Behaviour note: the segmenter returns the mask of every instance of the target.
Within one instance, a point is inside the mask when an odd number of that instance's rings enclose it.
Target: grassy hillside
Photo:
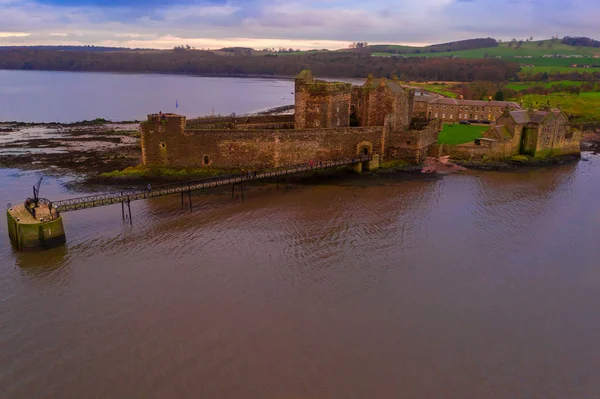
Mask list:
[[[600,92],[591,92],[587,93],[581,93],[579,96],[565,93],[555,93],[548,95],[525,95],[522,99],[524,107],[532,106],[535,108],[549,104],[554,107],[559,107],[562,109],[576,121],[582,122],[587,121],[595,121],[599,120],[600,100]]]
[[[497,58],[507,61],[527,65],[533,65],[533,68],[523,68],[529,72],[535,73],[540,72],[566,72],[577,71],[583,73],[587,73],[600,70],[600,68],[573,68],[572,64],[583,65],[595,65],[600,66],[600,58],[592,58],[600,55],[600,48],[570,46],[557,41],[543,40],[539,41],[523,42],[517,49],[517,43],[500,43],[499,46],[457,51],[437,52],[420,51],[407,54],[393,54],[381,52],[373,52],[372,56],[391,57],[455,57],[471,59],[480,58]],[[579,55],[585,58],[547,58],[543,55]],[[419,48],[411,48],[414,50]]]
[[[573,81],[561,80],[563,81],[543,82],[525,82],[511,83],[506,85],[505,87],[513,90],[520,91],[525,90],[531,87],[536,86],[540,86],[548,88],[559,85],[570,86],[582,86],[587,82],[577,81]]]

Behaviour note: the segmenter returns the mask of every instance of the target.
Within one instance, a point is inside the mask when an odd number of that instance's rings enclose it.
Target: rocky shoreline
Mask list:
[[[121,169],[141,163],[141,156],[138,143],[139,135],[138,130],[139,122],[86,121],[73,124],[4,122],[0,123],[0,168],[16,168],[30,170],[43,170],[49,174],[60,175],[74,174],[95,175]]]

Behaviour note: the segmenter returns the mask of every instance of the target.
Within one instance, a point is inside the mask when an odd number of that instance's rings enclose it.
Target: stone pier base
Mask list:
[[[349,166],[348,166],[353,172],[361,174],[359,173],[361,173],[363,169],[363,165],[362,162],[358,162],[358,163],[353,164]]]
[[[380,165],[380,160],[379,155],[375,154],[370,161],[364,163],[363,165],[363,169],[369,171],[379,169]]]
[[[7,215],[8,231],[11,242],[15,248],[22,250],[45,249],[56,247],[62,245],[66,242],[66,238],[62,218],[55,210],[49,209],[47,204],[40,204],[36,211],[36,218],[21,204],[7,208]]]

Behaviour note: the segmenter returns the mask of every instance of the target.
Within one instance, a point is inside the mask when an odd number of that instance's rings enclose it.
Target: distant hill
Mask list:
[[[367,51],[375,53],[404,54],[421,54],[447,52],[469,50],[496,47],[500,44],[495,39],[491,38],[477,38],[475,39],[471,39],[419,47],[392,45],[370,45],[363,48]]]
[[[405,80],[415,80],[468,81],[483,80],[499,82],[513,78],[517,72],[517,64],[492,59],[449,59],[442,62],[432,59],[413,58],[401,59],[389,57],[372,57],[369,53],[328,51],[315,53],[293,53],[254,55],[238,55],[225,51],[229,56],[220,55],[213,51],[191,50],[116,51],[110,52],[91,52],[27,49],[13,49],[0,52],[0,69],[35,70],[130,72],[189,74],[207,76],[234,76],[247,75],[294,76],[303,69],[311,69],[316,76],[328,76],[364,78],[371,73],[378,77],[391,78],[395,75]]]
[[[431,47],[442,49],[449,47],[454,44],[438,45],[419,48],[412,47],[410,51],[401,51],[397,53],[371,51],[371,56],[407,58],[430,58],[439,57],[472,59],[493,58],[518,63],[521,67],[521,72],[525,74],[535,74],[540,73],[555,74],[576,73],[582,75],[600,75],[600,42],[589,38],[573,37],[566,37],[561,40],[557,38],[536,41],[530,40],[518,40],[514,39],[508,42],[498,42],[493,46],[461,50],[431,51]]]
[[[121,47],[109,47],[88,45],[84,46],[77,46],[55,45],[57,46],[49,45],[37,45],[35,46],[0,46],[0,50],[28,49],[49,50],[67,51],[84,52],[103,52],[126,51],[130,51],[151,50],[147,49],[136,48],[136,49]]]

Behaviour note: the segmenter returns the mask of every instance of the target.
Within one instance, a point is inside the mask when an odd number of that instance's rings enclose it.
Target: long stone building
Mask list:
[[[369,78],[363,86],[354,86],[350,83],[321,81],[314,79],[310,71],[304,70],[295,78],[295,115],[235,117],[206,117],[187,121],[185,116],[174,114],[152,114],[141,125],[142,158],[145,165],[153,165],[186,168],[259,169],[368,155],[380,160],[397,159],[418,162],[425,158],[430,147],[436,143],[441,126],[440,119],[413,118],[414,90],[401,87],[396,80],[376,79]]]
[[[444,122],[456,122],[465,121],[485,123],[491,123],[501,116],[504,111],[507,107],[511,110],[515,110],[520,108],[518,104],[514,102],[502,101],[486,101],[457,99],[421,94],[423,95],[415,96],[414,107],[415,115],[421,117],[440,119]]]

